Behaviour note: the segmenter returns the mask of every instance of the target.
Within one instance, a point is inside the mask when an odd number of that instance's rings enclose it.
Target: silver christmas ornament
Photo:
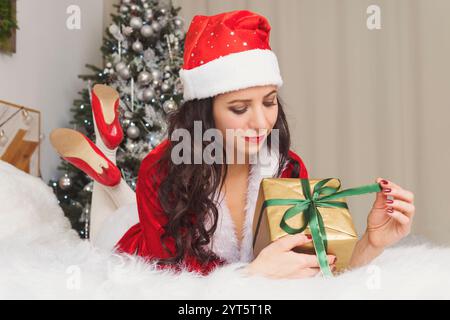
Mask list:
[[[131,139],[136,139],[140,136],[140,132],[139,128],[135,125],[130,125],[127,129],[126,134],[127,132],[127,137],[129,137]]]
[[[170,72],[171,70],[171,66],[170,65],[166,65],[164,68],[164,71]]]
[[[147,102],[151,101],[155,96],[155,92],[154,92],[153,88],[146,88],[148,89],[144,89],[142,93],[142,101]]]
[[[164,79],[167,79],[171,78],[171,73],[169,72],[165,72],[164,75]]]
[[[121,13],[127,13],[129,10],[128,6],[124,5],[121,5],[119,10],[120,10]]]
[[[58,183],[59,187],[63,190],[68,190],[72,185],[72,181],[68,174],[64,174],[59,180]]]
[[[130,5],[132,6],[130,7],[132,11],[138,11],[139,7],[137,5],[133,4],[134,5]]]
[[[120,31],[119,27],[115,24],[111,24],[108,29],[111,35],[115,36],[116,35],[119,33],[120,33]]]
[[[154,15],[153,16],[153,12],[152,9],[146,9],[145,12],[145,19],[148,21],[152,20]]]
[[[176,27],[180,29],[183,28],[184,24],[184,20],[180,17],[175,17],[174,19],[174,23]]]
[[[88,184],[84,186],[83,190],[86,192],[92,192],[93,190],[93,182],[92,182],[88,183]]]
[[[107,68],[112,68],[112,65],[109,61],[106,65]]]
[[[118,72],[123,69],[126,68],[126,64],[123,62],[118,62],[115,66],[115,70]]]
[[[130,4],[131,2],[131,0],[122,0],[122,3],[125,4]]]
[[[152,36],[153,36],[154,32],[152,27],[149,25],[145,25],[141,28],[140,32],[142,36],[148,38]]]
[[[152,82],[152,86],[155,87],[159,87],[161,84],[159,80],[153,80]]]
[[[176,109],[176,105],[175,101],[171,100],[168,100],[163,103],[163,108],[164,112],[168,113],[175,110]]]
[[[152,70],[151,75],[152,73],[152,78],[155,80],[159,80],[161,77],[161,72],[158,70]]]
[[[131,76],[131,72],[129,68],[127,67],[124,68],[118,71],[119,75],[122,79],[128,80]]]
[[[143,44],[138,40],[136,40],[132,45],[133,52],[134,51],[139,53],[143,51]]]
[[[152,29],[156,32],[159,32],[161,30],[161,26],[157,21],[153,21],[151,25]]]
[[[162,85],[161,86],[161,90],[164,92],[168,92],[171,88],[170,82],[169,84],[167,81],[164,81]]]
[[[139,73],[138,78],[138,83],[142,85],[146,85],[150,83],[152,75],[148,72],[147,71],[143,71]]]
[[[141,18],[139,17],[132,17],[130,20],[130,27],[131,27],[136,30],[138,30],[142,28],[143,22]]]

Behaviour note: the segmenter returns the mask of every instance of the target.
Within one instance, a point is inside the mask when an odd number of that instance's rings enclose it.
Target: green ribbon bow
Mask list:
[[[316,183],[312,195],[311,192],[309,179],[300,179],[305,199],[269,199],[264,201],[260,213],[257,229],[258,232],[262,214],[265,209],[270,206],[277,206],[294,205],[284,213],[280,223],[280,228],[289,234],[295,234],[303,232],[309,225],[314,246],[321,271],[324,276],[332,276],[326,253],[327,247],[327,243],[325,227],[320,213],[318,207],[348,208],[347,203],[332,200],[344,197],[382,191],[381,186],[377,183],[359,187],[339,191],[340,185],[336,187],[324,186],[329,181],[333,178],[327,178]],[[304,224],[299,228],[293,228],[288,225],[286,221],[300,213],[304,213]],[[254,245],[256,241],[256,235],[253,244]]]

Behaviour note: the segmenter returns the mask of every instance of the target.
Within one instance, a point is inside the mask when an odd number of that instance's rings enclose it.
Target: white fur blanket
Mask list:
[[[260,277],[243,277],[234,269],[241,264],[232,264],[216,270],[209,277],[202,277],[186,272],[176,275],[168,271],[157,271],[137,258],[112,254],[92,247],[89,242],[80,240],[70,228],[68,220],[64,217],[50,188],[39,179],[27,175],[0,160],[0,299],[28,298],[37,299],[228,299],[342,299],[350,298],[361,299],[381,299],[450,298],[450,248],[438,247],[423,240],[411,237],[401,245],[387,250],[370,265],[330,279],[318,277],[301,280],[273,280]]]

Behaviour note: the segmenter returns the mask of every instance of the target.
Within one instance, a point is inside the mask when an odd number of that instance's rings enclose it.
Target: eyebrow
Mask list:
[[[233,100],[228,102],[228,104],[230,104],[238,102],[249,102],[252,100],[250,99],[236,99],[238,100]],[[263,97],[266,98],[274,93],[278,92],[275,90],[274,90],[270,92]]]

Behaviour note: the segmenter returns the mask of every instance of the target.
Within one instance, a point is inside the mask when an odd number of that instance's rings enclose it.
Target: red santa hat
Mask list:
[[[183,97],[185,101],[210,97],[223,93],[260,85],[276,85],[280,87],[283,83],[280,73],[277,57],[270,47],[269,40],[271,26],[266,18],[253,12],[245,10],[238,10],[210,16],[197,15],[193,18],[185,38],[184,55],[184,63],[180,72],[180,77],[184,88]]]

